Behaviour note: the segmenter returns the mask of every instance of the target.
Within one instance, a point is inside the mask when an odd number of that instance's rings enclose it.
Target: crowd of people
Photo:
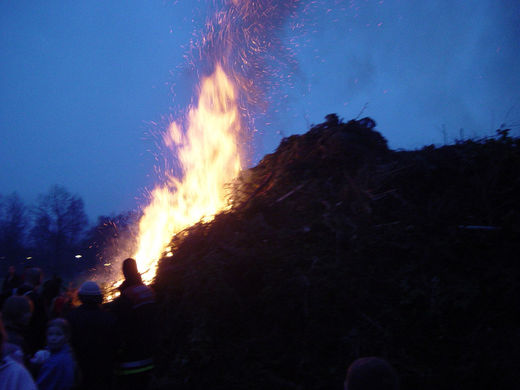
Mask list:
[[[14,267],[10,267],[2,287],[0,330],[0,390],[73,390],[146,389],[150,383],[154,362],[156,304],[153,291],[143,283],[134,259],[128,258],[123,263],[124,282],[119,286],[120,296],[110,303],[103,303],[103,292],[95,281],[85,281],[77,291],[71,288],[62,289],[61,280],[55,276],[42,285],[43,274],[39,268],[27,268],[21,278],[17,275]],[[348,368],[344,386],[344,390],[399,390],[399,381],[396,371],[386,360],[376,357],[356,359]]]
[[[120,295],[111,302],[104,303],[103,291],[95,281],[85,281],[77,291],[70,286],[63,288],[61,279],[55,276],[43,283],[43,274],[40,268],[25,268],[23,275],[18,276],[14,267],[10,267],[2,286],[0,305],[2,315],[0,322],[0,390],[33,390],[146,389],[154,366],[154,330],[156,305],[153,291],[143,283],[134,259],[128,258],[123,263],[124,282],[119,286]]]

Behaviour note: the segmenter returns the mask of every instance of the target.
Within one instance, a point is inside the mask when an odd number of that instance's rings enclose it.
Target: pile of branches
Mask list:
[[[370,118],[342,123],[334,113],[304,135],[291,136],[255,167],[243,172],[232,188],[232,209],[217,216],[212,222],[195,225],[172,239],[173,256],[162,258],[154,285],[160,300],[162,329],[155,389],[341,389],[348,364],[360,356],[384,356],[398,371],[403,389],[471,388],[511,388],[516,376],[520,335],[518,330],[520,227],[520,141],[503,132],[499,137],[413,151],[391,151]]]

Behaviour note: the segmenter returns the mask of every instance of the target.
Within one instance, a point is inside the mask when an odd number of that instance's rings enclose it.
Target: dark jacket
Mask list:
[[[56,352],[51,352],[51,356],[44,362],[38,373],[36,382],[39,390],[69,390],[74,387],[76,379],[76,364],[74,357],[68,344],[60,350]]]
[[[155,353],[156,343],[156,305],[154,293],[149,287],[140,282],[122,284],[121,289],[121,294],[114,303],[113,310],[117,317],[116,326],[116,330],[119,340],[119,346],[117,354],[117,365],[116,372],[123,375],[130,374],[153,368],[153,358]]]
[[[7,297],[13,295],[13,292],[21,285],[22,281],[19,275],[15,274],[11,275],[7,275],[3,281],[2,290],[1,294]]]
[[[26,291],[23,295],[27,296],[33,302],[33,312],[27,328],[25,337],[27,348],[28,355],[32,355],[37,351],[45,347],[46,329],[48,317],[42,296],[36,289]]]
[[[116,338],[115,327],[116,319],[113,314],[102,310],[98,304],[92,303],[85,303],[67,313],[66,318],[70,324],[71,330],[71,336],[70,343],[75,353],[80,370],[83,384],[85,389],[104,389],[109,388],[114,367],[114,363],[116,346]]]

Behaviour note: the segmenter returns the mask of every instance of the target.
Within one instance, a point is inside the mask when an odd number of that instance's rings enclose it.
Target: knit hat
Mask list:
[[[102,294],[98,284],[92,281],[85,281],[81,286],[78,292],[78,295],[87,296],[102,296]]]

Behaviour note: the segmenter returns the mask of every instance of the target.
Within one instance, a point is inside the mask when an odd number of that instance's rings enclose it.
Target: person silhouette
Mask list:
[[[116,344],[116,336],[114,328],[116,320],[115,315],[102,309],[103,294],[97,283],[91,281],[87,281],[79,287],[78,295],[81,305],[67,313],[65,317],[69,322],[71,327],[71,345],[75,353],[81,373],[81,390],[102,390],[109,389],[112,381]]]
[[[112,309],[117,317],[115,330],[119,338],[119,346],[116,356],[116,374],[115,379],[116,389],[145,389],[150,381],[154,363],[156,327],[156,307],[154,291],[144,284],[138,270],[136,261],[132,258],[126,258],[123,263],[122,268],[125,279],[119,288],[121,294],[114,302]]]

